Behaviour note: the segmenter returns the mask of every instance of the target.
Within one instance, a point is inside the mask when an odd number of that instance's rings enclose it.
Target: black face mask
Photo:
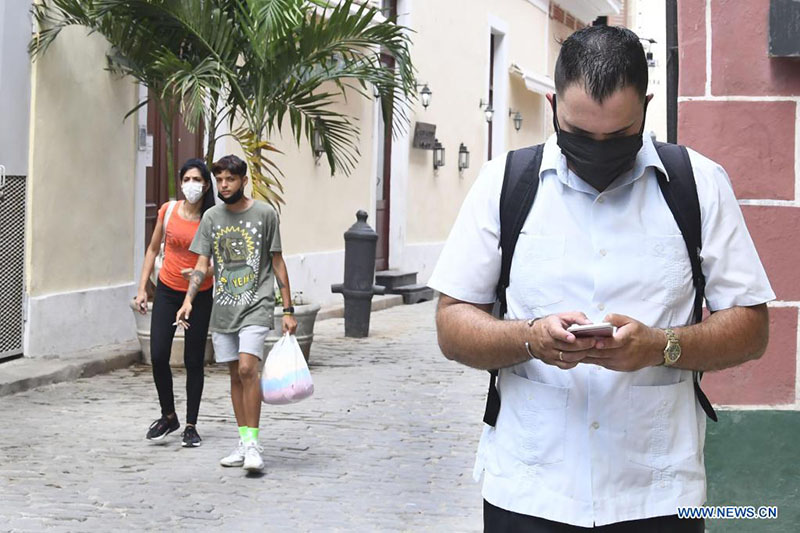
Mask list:
[[[557,143],[570,164],[574,172],[583,180],[599,191],[603,191],[619,176],[633,166],[637,155],[643,144],[642,135],[644,128],[644,116],[641,130],[638,134],[624,137],[612,138],[600,141],[592,139],[586,136],[566,132],[560,129],[556,111],[556,98],[554,94],[553,101],[554,128],[557,134]],[[645,103],[644,114],[646,118],[647,103]]]
[[[228,198],[224,197],[221,193],[218,193],[218,197],[226,204],[231,205],[236,203],[241,200],[244,194],[244,186],[242,185],[239,190]]]

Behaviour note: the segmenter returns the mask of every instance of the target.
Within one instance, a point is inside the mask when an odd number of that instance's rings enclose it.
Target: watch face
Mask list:
[[[681,354],[681,347],[677,344],[670,343],[668,347],[665,350],[665,357],[667,361],[671,364],[676,362],[679,358]]]

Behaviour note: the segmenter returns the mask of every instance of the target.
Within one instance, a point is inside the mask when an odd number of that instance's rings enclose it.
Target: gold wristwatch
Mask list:
[[[664,366],[672,366],[678,361],[681,355],[681,347],[677,336],[672,329],[668,328],[664,330],[667,338],[667,344],[663,352],[664,354]]]

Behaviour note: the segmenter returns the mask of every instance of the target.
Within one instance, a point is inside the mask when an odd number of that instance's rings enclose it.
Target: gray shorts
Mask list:
[[[212,338],[215,354],[215,361],[219,363],[239,362],[239,353],[244,353],[256,356],[259,360],[263,360],[265,340],[271,329],[264,326],[251,325],[243,327],[239,332],[229,333],[224,333],[212,332]]]

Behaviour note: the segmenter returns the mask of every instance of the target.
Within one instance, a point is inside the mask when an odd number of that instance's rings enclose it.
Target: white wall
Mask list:
[[[666,79],[666,9],[663,0],[628,0],[628,27],[642,38],[650,38],[656,40],[655,45],[642,41],[646,51],[649,45],[657,66],[649,68],[649,78],[648,93],[653,93],[654,97],[648,106],[646,124],[646,129],[655,132],[658,140],[666,142],[667,122],[666,110],[667,106]]]

